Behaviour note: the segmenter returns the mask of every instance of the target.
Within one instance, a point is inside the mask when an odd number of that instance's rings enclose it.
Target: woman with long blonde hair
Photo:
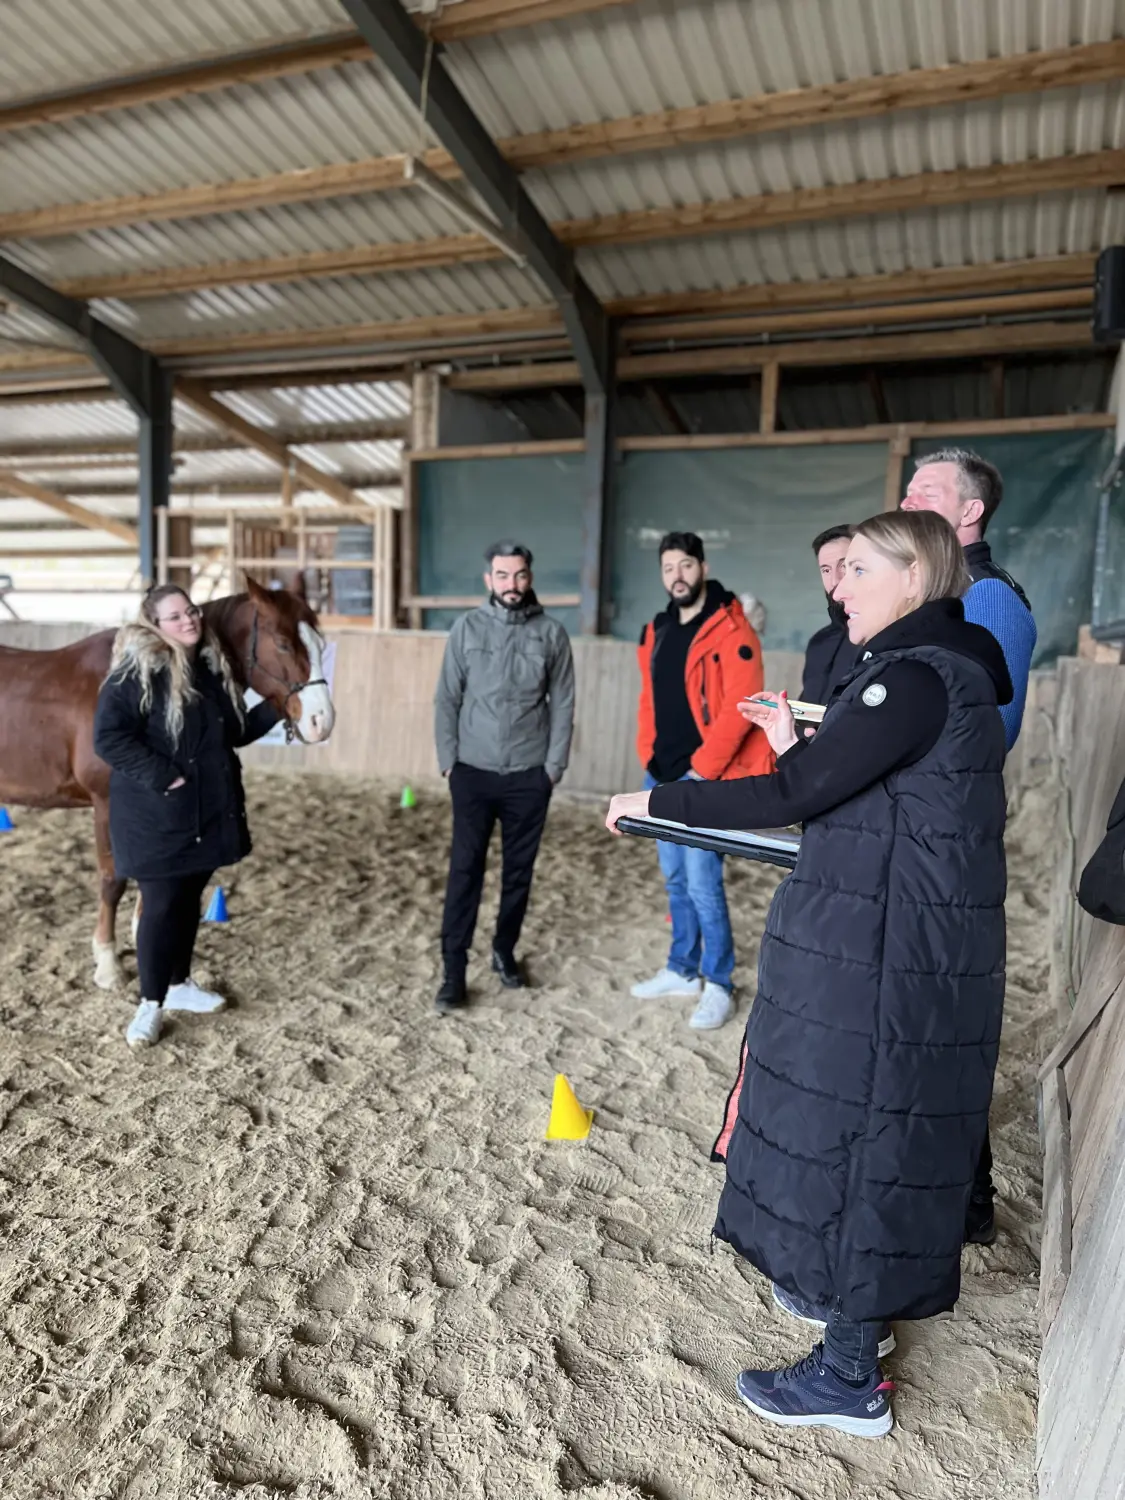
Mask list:
[[[141,999],[125,1034],[130,1047],[150,1045],[159,1040],[165,1010],[212,1014],[226,1004],[222,996],[200,988],[190,976],[203,892],[216,869],[244,859],[251,847],[237,747],[253,742],[279,721],[278,711],[265,701],[248,712],[220,644],[187,594],[176,585],[161,585],[145,595],[139,619],[118,631],[110,671],[100,691],[94,725],[94,750],[111,767],[110,830],[116,873],[138,882],[142,903],[137,942]]]

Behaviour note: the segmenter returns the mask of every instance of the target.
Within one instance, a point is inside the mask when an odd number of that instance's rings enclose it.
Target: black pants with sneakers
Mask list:
[[[141,998],[163,1004],[169,987],[189,979],[194,946],[198,930],[202,895],[211,877],[211,873],[165,879],[142,880],[138,882],[142,905],[137,938],[137,953]]]
[[[476,925],[490,841],[497,820],[502,832],[502,884],[494,947],[510,958],[518,942],[529,899],[533,871],[552,792],[551,780],[542,766],[521,772],[497,773],[457,763],[448,774],[453,806],[453,836],[441,934],[442,952],[447,971],[463,974]]]

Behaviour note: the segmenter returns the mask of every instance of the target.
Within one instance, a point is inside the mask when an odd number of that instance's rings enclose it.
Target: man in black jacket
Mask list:
[[[848,524],[828,527],[814,538],[812,546],[826,593],[829,622],[812,636],[807,645],[800,697],[804,702],[825,705],[835,687],[851,669],[856,660],[857,650],[848,639],[847,622],[843,605],[833,599],[833,592],[845,573],[844,561],[854,530]]]

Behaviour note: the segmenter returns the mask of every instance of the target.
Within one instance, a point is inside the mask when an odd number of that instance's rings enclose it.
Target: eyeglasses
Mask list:
[[[201,619],[202,609],[190,603],[181,613],[175,613],[157,617],[157,624],[167,624],[178,623],[184,620],[192,621]]]

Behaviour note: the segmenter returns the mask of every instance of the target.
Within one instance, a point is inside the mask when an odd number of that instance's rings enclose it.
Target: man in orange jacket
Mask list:
[[[641,681],[637,748],[647,787],[687,777],[715,781],[771,772],[774,758],[763,731],[750,726],[737,710],[738,701],[762,691],[764,683],[760,644],[737,598],[709,577],[702,540],[692,532],[672,532],[660,544],[661,573],[671,603],[642,632],[639,653]],[[735,956],[723,881],[722,857],[712,852],[659,841],[657,849],[669,899],[672,922],[672,942],[667,964],[656,976],[631,988],[636,998],[692,997],[699,1001],[689,1023],[695,1030],[716,1029],[733,1016],[732,978]]]

